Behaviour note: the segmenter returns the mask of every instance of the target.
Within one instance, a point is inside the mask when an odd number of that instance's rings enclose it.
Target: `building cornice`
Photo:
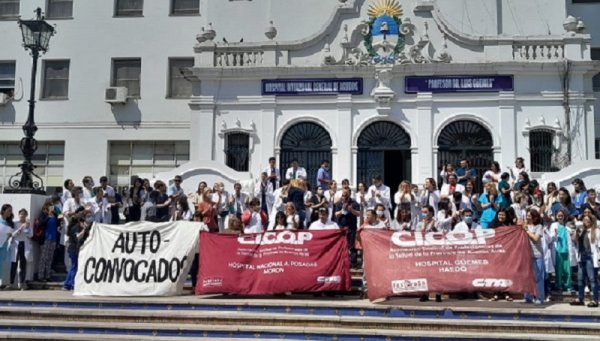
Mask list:
[[[221,80],[229,80],[244,79],[244,80],[291,77],[296,78],[304,78],[317,76],[334,78],[339,77],[374,77],[376,70],[375,66],[326,65],[328,66],[276,66],[236,68],[216,67],[202,67],[186,68],[184,71],[186,78],[192,81]],[[434,74],[455,75],[500,74],[557,74],[564,65],[563,61],[538,62],[534,63],[523,61],[514,61],[512,62],[465,63],[454,63],[402,64],[394,65],[391,71],[394,75],[430,75]],[[571,72],[584,74],[599,69],[599,63],[595,61],[571,61]]]

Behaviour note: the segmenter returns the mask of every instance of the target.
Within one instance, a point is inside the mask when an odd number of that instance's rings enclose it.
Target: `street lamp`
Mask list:
[[[10,189],[5,190],[6,193],[22,193],[45,194],[43,180],[37,175],[34,172],[35,167],[32,162],[32,158],[37,148],[37,142],[34,137],[37,130],[34,119],[36,78],[37,70],[37,63],[40,52],[44,53],[48,51],[50,38],[56,33],[54,27],[47,23],[42,15],[41,7],[35,10],[36,18],[32,20],[17,20],[22,33],[23,43],[24,48],[30,50],[33,59],[31,77],[31,82],[28,117],[26,122],[22,127],[25,137],[21,139],[20,146],[24,159],[23,163],[19,165],[21,171],[10,178],[9,183]]]

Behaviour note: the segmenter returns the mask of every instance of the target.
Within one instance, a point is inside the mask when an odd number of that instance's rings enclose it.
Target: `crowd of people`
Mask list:
[[[244,191],[242,184],[236,182],[230,194],[221,181],[211,185],[201,180],[194,193],[185,193],[181,176],[176,176],[170,186],[158,179],[152,185],[148,179],[136,178],[131,188],[119,193],[110,186],[106,177],[102,176],[98,187],[90,176],[83,177],[82,186],[76,186],[71,179],[65,180],[62,195],[54,195],[43,206],[41,213],[34,223],[28,220],[28,211],[18,210],[18,221],[14,221],[11,204],[2,205],[0,221],[0,268],[11,259],[11,286],[25,289],[26,264],[31,260],[31,243],[40,243],[40,257],[36,277],[42,281],[50,279],[54,257],[63,257],[70,269],[63,288],[73,290],[78,251],[94,222],[114,224],[135,221],[191,220],[203,223],[206,231],[226,233],[259,233],[278,230],[317,230],[347,228],[350,263],[353,268],[360,268],[360,242],[357,238],[359,229],[384,229],[423,232],[464,232],[477,229],[490,229],[506,226],[523,229],[529,238],[536,286],[536,292],[525,296],[525,302],[540,304],[551,299],[551,292],[571,293],[577,287],[577,298],[570,304],[583,306],[586,284],[590,287],[592,299],[587,306],[598,307],[598,279],[600,231],[597,227],[600,208],[595,190],[586,188],[581,179],[572,180],[573,192],[549,182],[543,190],[536,180],[530,180],[522,158],[517,158],[514,165],[503,172],[497,162],[493,162],[484,174],[479,175],[466,158],[456,166],[448,164],[441,170],[438,180],[428,177],[421,186],[403,180],[394,194],[380,176],[374,176],[370,184],[360,183],[353,188],[346,178],[339,183],[330,176],[328,160],[323,160],[313,183],[307,177],[307,171],[294,160],[285,172],[280,173],[274,158],[270,158],[269,163],[249,191]],[[197,277],[198,261],[196,256],[191,271],[193,286]],[[512,300],[510,294],[500,293],[490,298]],[[482,193],[475,192],[481,183]],[[15,285],[17,269],[20,275]],[[425,294],[420,300],[429,300]]]

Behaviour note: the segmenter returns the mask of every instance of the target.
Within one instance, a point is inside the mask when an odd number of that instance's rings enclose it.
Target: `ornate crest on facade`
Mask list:
[[[394,64],[397,55],[404,49],[404,36],[399,29],[402,24],[400,17],[403,15],[403,11],[397,0],[379,0],[369,6],[368,13],[369,18],[367,25],[366,32],[364,32],[364,45],[369,55],[373,60],[374,63],[381,64]]]

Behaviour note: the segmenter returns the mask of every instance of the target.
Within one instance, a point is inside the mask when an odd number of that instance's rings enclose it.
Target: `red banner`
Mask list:
[[[249,295],[271,294],[293,292],[351,291],[351,276],[346,236],[343,230],[323,231],[277,231],[260,234],[237,235],[206,233],[201,233],[199,251],[200,255],[198,280],[195,294],[227,293]]]
[[[367,279],[369,300],[401,295],[415,295],[427,293],[480,292],[534,292],[535,286],[531,251],[528,237],[522,227],[504,227],[496,229],[476,230],[468,233],[438,232],[429,233],[364,229],[360,232],[363,248],[365,274]]]

